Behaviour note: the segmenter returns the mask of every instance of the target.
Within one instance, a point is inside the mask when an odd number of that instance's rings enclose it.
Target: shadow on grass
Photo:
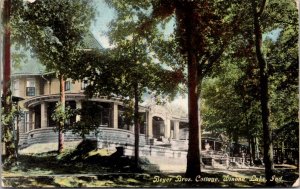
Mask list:
[[[134,159],[131,157],[123,156],[122,152],[118,150],[114,153],[110,155],[102,155],[98,153],[90,153],[96,150],[95,141],[85,140],[78,145],[76,149],[67,151],[64,151],[61,155],[54,151],[44,153],[34,154],[20,155],[18,159],[18,165],[4,171],[8,173],[12,173],[19,174],[25,173],[25,175],[44,175],[67,174],[85,174],[120,173],[132,173],[155,172],[160,172],[157,166],[152,164],[145,158],[141,158],[139,162],[141,166],[141,169],[137,170],[134,169]]]
[[[87,140],[80,143],[75,150],[65,154],[58,158],[61,163],[66,164],[71,164],[79,169],[76,169],[77,173],[94,173],[92,172],[100,173],[104,173],[108,172],[115,173],[132,173],[155,172],[159,172],[158,166],[151,164],[149,160],[145,158],[140,158],[139,163],[140,169],[136,171],[133,157],[124,156],[123,148],[117,148],[117,151],[109,155],[102,155],[96,151],[96,143],[93,141]]]
[[[248,180],[244,181],[224,181],[224,176],[237,172],[245,176],[250,176],[254,174],[258,176],[263,175],[263,171],[257,172],[248,172],[247,169],[238,171],[233,170],[228,172],[219,170],[211,173],[203,172],[200,177],[218,179],[214,182],[209,181],[193,182],[178,181],[178,178],[184,178],[184,174],[172,173],[165,174],[159,171],[158,166],[152,164],[145,158],[140,159],[141,170],[136,171],[134,168],[134,158],[123,156],[121,149],[111,154],[102,154],[95,150],[95,142],[91,141],[82,141],[75,150],[64,151],[61,155],[54,151],[50,152],[37,154],[19,156],[19,165],[5,171],[4,185],[8,186],[17,187],[103,187],[264,187],[264,182],[252,182]],[[295,171],[284,170],[276,171],[276,175],[283,176],[284,182],[277,185],[284,187],[292,185],[299,175]],[[160,182],[155,182],[155,177],[163,178]],[[164,182],[169,179],[171,182]]]
[[[38,187],[60,187],[62,186],[54,181],[56,180],[52,177],[47,176],[43,176],[41,177],[15,177],[7,179],[3,179],[4,183],[4,186],[9,186],[14,188],[27,187],[33,188]]]

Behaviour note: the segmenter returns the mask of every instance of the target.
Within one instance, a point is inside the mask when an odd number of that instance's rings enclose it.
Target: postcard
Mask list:
[[[299,1],[260,1],[254,0],[242,1],[145,0],[141,1],[120,0],[1,0],[1,51],[1,187],[6,188],[44,188],[48,187],[65,188],[135,187],[204,188],[299,187],[299,60],[298,53]]]

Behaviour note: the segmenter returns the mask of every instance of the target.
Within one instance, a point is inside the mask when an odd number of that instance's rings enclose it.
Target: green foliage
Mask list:
[[[115,58],[126,62],[128,71],[131,75],[132,79],[128,78],[127,82],[135,81],[137,77],[140,85],[144,92],[156,91],[156,95],[153,96],[159,96],[165,93],[169,95],[174,96],[179,88],[177,84],[182,82],[182,71],[177,67],[172,67],[171,64],[167,58],[163,59],[157,52],[157,48],[161,45],[167,46],[163,41],[164,35],[162,31],[157,28],[152,28],[152,30],[148,30],[143,27],[143,23],[149,21],[149,17],[152,10],[153,2],[149,1],[105,1],[117,12],[117,16],[110,24],[110,32],[108,33],[111,43],[116,45],[115,52]],[[167,53],[161,53],[162,55]]]
[[[77,110],[77,116],[80,116],[80,120],[75,122],[70,125],[69,129],[72,130],[73,133],[78,133],[84,140],[85,136],[85,135],[89,134],[91,131],[95,131],[96,136],[100,125],[102,125],[103,113],[103,107],[95,102],[91,102],[87,101],[87,103],[85,103],[83,108]]]
[[[10,167],[16,163],[17,159],[17,142],[18,142],[16,137],[14,122],[17,116],[18,119],[18,116],[22,115],[22,112],[18,109],[16,105],[12,104],[12,99],[11,92],[12,91],[8,90],[7,95],[4,100],[1,98],[2,107],[1,110],[1,134],[2,132],[1,138],[1,142],[4,142],[5,146],[5,155],[3,161],[3,165],[4,169],[10,168]]]
[[[299,76],[299,70],[298,41],[298,28],[291,24],[283,28],[277,40],[273,42],[274,41],[270,41],[266,45],[266,53],[267,59],[269,63],[270,85],[271,93],[270,103],[271,113],[271,119],[272,127],[277,136],[280,140],[284,141],[288,140],[291,146],[299,146],[298,124],[299,122],[298,116],[299,106],[298,90]]]
[[[21,0],[13,1],[12,26],[13,30],[13,41],[20,44],[24,45],[35,53],[40,61],[47,67],[47,69],[53,70],[61,74],[70,70],[72,63],[76,61],[78,57],[78,50],[80,47],[83,37],[89,28],[91,20],[94,17],[95,11],[91,2],[87,0],[72,1],[68,0],[44,1],[36,1],[33,3],[28,3]]]
[[[55,111],[54,112],[51,116],[52,120],[59,124],[56,126],[61,128],[55,128],[57,129],[61,129],[64,133],[67,129],[69,124],[68,122],[71,117],[75,115],[76,111],[70,108],[72,107],[67,106],[66,108],[61,102],[57,102],[59,103],[56,103]]]
[[[83,39],[86,33],[88,32],[91,21],[95,14],[95,10],[91,1],[87,0],[78,0],[74,1],[68,0],[41,1],[39,0],[32,3],[21,0],[14,0],[12,6],[13,13],[11,21],[13,41],[22,45],[33,52],[41,62],[41,63],[45,65],[47,70],[51,71],[55,71],[60,81],[60,86],[64,85],[63,79],[65,79],[74,66],[78,62],[80,54],[80,49],[84,48]],[[64,124],[68,116],[68,111],[64,111],[64,90],[60,89],[61,100],[62,105],[58,105],[54,118],[59,124],[59,131],[65,130]],[[59,141],[59,151],[61,151],[63,144],[62,136]]]
[[[254,49],[254,41],[253,37],[251,11],[248,15],[246,12],[251,10],[249,2],[242,2],[246,4],[241,6],[243,14],[239,16],[244,17],[244,22],[239,26],[240,30],[234,37],[234,40],[225,51],[225,55],[218,69],[214,68],[212,77],[204,80],[203,87],[203,99],[202,101],[204,125],[208,130],[226,132],[233,137],[234,134],[244,137],[258,137],[260,141],[265,140],[262,135],[261,113],[259,100],[261,96],[260,91],[259,70]],[[298,100],[297,96],[298,92],[298,50],[297,43],[298,35],[296,22],[297,12],[293,1],[272,1],[266,4],[266,8],[261,18],[265,37],[263,43],[263,52],[268,65],[269,85],[270,119],[270,123],[275,139],[285,141],[287,135],[293,146],[299,146],[297,130],[298,118]],[[278,37],[274,36],[275,35],[268,32],[277,30],[280,32]],[[280,15],[286,10],[287,14],[283,16]]]
[[[18,69],[19,68],[22,61],[26,61],[24,62],[28,61],[27,58],[27,57],[24,52],[18,51],[12,53],[11,54],[12,64],[13,62],[12,66],[14,69]]]
[[[230,138],[230,140],[238,140],[238,138],[245,138],[257,136],[261,133],[261,125],[259,121],[260,119],[259,102],[257,96],[255,97],[257,86],[253,85],[253,76],[250,72],[246,73],[242,71],[247,64],[247,62],[229,62],[225,59],[221,65],[217,75],[212,78],[205,79],[203,83],[202,98],[202,105],[203,125],[206,130],[222,133],[225,132]]]
[[[134,92],[133,87],[136,82],[139,86],[138,91],[139,101],[142,101],[141,97],[145,92],[154,93],[157,95],[170,94],[176,95],[176,77],[180,77],[180,73],[175,73],[164,69],[158,64],[153,63],[151,59],[147,57],[147,53],[142,54],[141,49],[145,48],[146,44],[145,45],[138,48],[140,49],[135,51],[140,54],[141,58],[137,57],[135,62],[133,62],[131,49],[126,45],[121,46],[116,49],[108,50],[100,52],[95,51],[85,52],[80,59],[85,63],[87,69],[83,70],[78,74],[74,74],[73,78],[80,79],[88,79],[90,83],[84,92],[89,96],[99,96],[118,97],[126,101],[134,98]]]
[[[15,118],[19,113],[19,112],[16,107],[13,106],[10,112],[6,113],[4,111],[4,107],[2,107],[1,112],[2,112],[1,115],[1,122],[4,126],[5,125],[13,124],[13,122]]]

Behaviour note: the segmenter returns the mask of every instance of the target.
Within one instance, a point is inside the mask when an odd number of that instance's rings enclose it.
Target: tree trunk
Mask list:
[[[65,82],[63,78],[63,75],[60,74],[59,76],[60,84],[60,102],[62,106],[62,109],[64,112],[65,108]],[[60,120],[58,131],[59,131],[58,144],[58,153],[61,153],[63,149],[64,143],[64,135],[63,130],[64,126],[64,122],[61,122]]]
[[[199,136],[199,131],[200,131],[199,127],[198,118],[198,104],[197,83],[197,65],[196,58],[194,54],[190,53],[188,63],[188,103],[189,125],[189,142],[187,158],[187,163],[186,176],[191,178],[193,179],[198,175],[201,173],[200,160]]]
[[[200,160],[200,152],[199,137],[200,129],[198,117],[198,74],[197,69],[198,71],[196,52],[198,52],[197,46],[194,39],[195,35],[194,30],[195,12],[195,8],[193,3],[187,2],[183,8],[183,19],[185,30],[183,34],[186,39],[187,62],[188,66],[188,100],[189,134],[189,140],[188,145],[187,160],[186,177],[190,178],[194,180],[201,173]]]
[[[248,117],[247,114],[247,109],[243,104],[243,112],[245,119],[246,128],[248,132],[247,138],[248,144],[248,149],[246,153],[249,153],[250,163],[251,167],[253,165],[254,159],[251,157],[253,157],[252,154],[253,151],[252,150],[253,146],[251,142],[252,138],[253,138],[252,135],[252,131],[250,134],[251,128],[251,122],[250,122]],[[245,99],[243,95],[243,102],[245,102]]]
[[[4,25],[4,54],[4,69],[3,88],[3,92],[4,96],[5,96],[9,95],[10,85],[11,64],[11,60],[10,37],[11,33],[10,28],[10,23],[11,5],[11,0],[5,0],[4,3],[4,13],[3,17]]]
[[[199,131],[199,137],[198,135],[199,141],[199,146],[200,162],[200,169],[202,164],[203,166],[204,164],[202,160],[201,154],[202,148],[202,142],[201,129],[200,129],[202,124],[201,113],[201,91],[202,81],[202,77],[200,80],[198,77],[198,115]]]
[[[138,83],[136,83],[134,87],[134,119],[135,131],[134,129],[135,137],[135,169],[138,170],[139,168],[139,133],[140,129],[139,120],[139,108],[138,106],[139,102],[138,87]]]
[[[16,124],[16,132],[15,147],[16,147],[15,151],[17,158],[18,156],[18,149],[19,139],[20,141],[19,137],[20,133],[19,124],[19,118],[20,120],[19,115],[20,109],[18,103],[17,105],[17,109],[18,113],[17,111]]]
[[[251,137],[253,136],[249,135],[248,136],[248,140],[247,138],[248,142],[248,149],[247,153],[249,153],[249,161],[251,162],[249,162],[252,167],[253,163],[252,152]]]
[[[12,107],[12,101],[10,87],[11,62],[10,41],[10,37],[11,33],[10,28],[10,20],[11,4],[11,0],[5,0],[4,3],[3,21],[4,21],[4,45],[3,52],[4,56],[3,85],[3,97],[4,115],[8,115],[11,113]],[[16,157],[15,154],[16,148],[13,133],[13,120],[8,120],[10,121],[6,124],[8,125],[3,125],[4,129],[4,134],[5,150],[6,156],[5,163],[8,167],[9,166],[16,161]]]
[[[254,162],[255,161],[257,156],[256,153],[256,145],[255,144],[253,135],[252,135],[250,140],[251,146],[251,153],[253,164]]]
[[[236,128],[234,131],[233,129],[232,138],[233,142],[237,144],[239,143],[239,132]]]
[[[198,115],[198,104],[197,83],[197,65],[196,58],[194,54],[190,53],[189,55],[188,66],[188,103],[189,125],[189,142],[187,158],[187,163],[186,176],[192,178],[194,178],[201,173],[200,160],[199,138],[199,134],[200,128],[199,130]]]
[[[255,45],[257,60],[259,65],[260,75],[260,97],[262,116],[263,131],[264,145],[264,158],[265,170],[266,184],[267,186],[271,186],[275,184],[275,183],[271,181],[273,174],[273,150],[271,134],[270,128],[269,107],[268,81],[268,77],[267,64],[263,56],[261,48],[262,44],[262,33],[260,25],[260,19],[259,21],[260,16],[259,13],[261,14],[262,10],[258,13],[256,9],[256,2],[257,1],[253,0],[252,3],[254,22]]]

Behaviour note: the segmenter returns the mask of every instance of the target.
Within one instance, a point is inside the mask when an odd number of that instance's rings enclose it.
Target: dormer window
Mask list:
[[[33,79],[28,79],[26,82],[26,96],[35,96],[35,86],[36,88],[35,84],[35,80]]]

